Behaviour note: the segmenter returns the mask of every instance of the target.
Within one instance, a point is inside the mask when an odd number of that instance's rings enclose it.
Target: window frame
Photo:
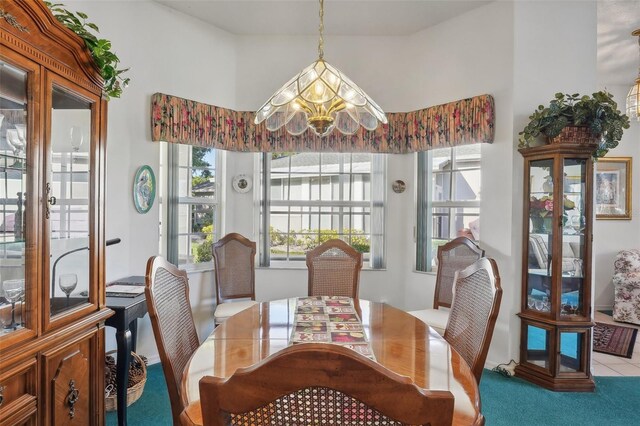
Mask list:
[[[448,209],[449,236],[447,242],[455,238],[450,236],[456,232],[455,225],[455,209],[460,208],[473,208],[478,210],[477,218],[481,217],[481,198],[474,200],[466,200],[454,201],[456,186],[454,179],[456,173],[462,171],[480,171],[480,189],[477,194],[481,194],[482,186],[482,144],[477,144],[479,150],[478,163],[477,167],[458,168],[458,149],[470,145],[464,145],[438,148],[417,153],[417,186],[416,209],[417,214],[416,223],[416,248],[415,271],[420,272],[435,272],[437,268],[432,265],[432,261],[435,257],[433,245],[433,224],[434,210],[439,208]],[[447,201],[434,201],[432,186],[433,177],[435,173],[449,176],[449,196]],[[450,149],[451,169],[444,171],[433,172],[433,151]],[[480,237],[475,242],[480,242]]]
[[[223,162],[224,151],[210,147],[177,144],[162,142],[160,168],[159,203],[161,207],[160,214],[160,252],[172,263],[189,272],[196,271],[209,271],[214,269],[213,260],[196,263],[190,262],[180,263],[180,237],[194,235],[194,232],[181,233],[179,211],[181,206],[205,205],[213,207],[214,221],[214,228],[212,238],[213,242],[217,241],[221,232],[222,219],[221,215],[222,205],[222,190]],[[192,161],[192,148],[215,149],[215,162],[212,166],[214,182],[214,197],[206,197],[180,196],[180,170],[211,169],[207,167],[194,167],[188,164]],[[187,164],[181,164],[180,149],[189,148]],[[188,221],[186,229],[191,229],[191,215],[187,215]]]
[[[270,240],[269,232],[270,228],[270,215],[263,212],[271,212],[273,206],[285,208],[289,207],[330,208],[369,208],[370,233],[366,234],[369,238],[370,249],[368,261],[364,261],[364,269],[381,270],[386,269],[386,248],[385,229],[386,207],[387,199],[386,182],[387,156],[383,154],[377,154],[371,153],[372,157],[369,185],[369,201],[344,201],[345,190],[343,181],[339,183],[340,200],[272,200],[271,193],[271,170],[272,152],[266,152],[259,155],[256,171],[260,185],[260,191],[256,191],[256,202],[258,213],[257,227],[259,231],[259,247],[258,266],[264,268],[301,269],[306,269],[303,257],[299,259],[281,259],[271,259]],[[322,164],[322,155],[333,154],[359,154],[357,153],[312,152],[321,155],[320,160],[318,177],[323,177]],[[352,229],[342,226],[343,214],[335,213],[339,215],[340,229]],[[374,215],[382,214],[374,226]],[[374,195],[374,187],[377,183],[379,192]],[[338,174],[355,174],[352,172],[346,173],[341,169]],[[349,195],[353,190],[353,182],[349,186]],[[289,176],[291,176],[291,164],[289,164]],[[342,160],[341,165],[346,164]]]

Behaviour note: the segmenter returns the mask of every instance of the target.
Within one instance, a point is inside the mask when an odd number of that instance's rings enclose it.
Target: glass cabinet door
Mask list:
[[[560,314],[564,316],[584,316],[586,311],[583,305],[584,279],[585,275],[584,262],[586,245],[585,234],[586,219],[585,213],[587,159],[578,159],[564,158],[563,163],[564,176],[563,183],[563,190],[564,196],[562,209],[562,268],[561,285]]]
[[[96,101],[84,96],[76,89],[72,90],[60,80],[50,78],[51,82],[48,154],[48,162],[45,191],[46,195],[45,215],[48,226],[48,238],[49,274],[48,281],[51,317],[86,306],[96,298],[92,293],[93,271],[90,252],[92,231],[91,205],[93,187],[91,170],[92,132],[94,125]]]
[[[529,218],[528,249],[527,309],[534,312],[548,314],[551,309],[553,235],[554,231],[553,222],[553,180],[552,176],[554,163],[553,159],[530,161],[528,213]]]
[[[28,104],[29,90],[39,73],[36,65],[24,62],[18,65],[0,56],[0,337],[5,337],[26,329],[35,329],[36,325],[35,313],[29,308],[37,296],[37,280],[33,254],[36,231],[30,224],[35,221],[27,206],[31,207],[31,194],[34,189],[33,160],[31,153],[35,152],[34,143],[33,126],[30,122],[32,110],[32,106]]]

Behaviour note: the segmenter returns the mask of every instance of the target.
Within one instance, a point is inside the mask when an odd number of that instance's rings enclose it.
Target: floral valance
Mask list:
[[[368,131],[362,128],[354,135],[344,135],[336,131],[323,138],[318,137],[309,130],[302,135],[294,136],[287,133],[284,127],[275,132],[268,131],[262,122],[259,126],[254,124],[254,112],[232,110],[160,93],[152,95],[152,140],[210,147],[232,151],[251,152],[289,152],[318,151],[395,153],[400,154],[427,150],[442,147],[481,143],[492,143],[494,139],[494,98],[490,95],[483,95],[406,113],[387,113],[388,124],[379,126],[375,131]]]

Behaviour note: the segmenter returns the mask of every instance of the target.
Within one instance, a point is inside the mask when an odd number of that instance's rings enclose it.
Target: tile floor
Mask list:
[[[592,355],[592,372],[594,376],[640,376],[640,332],[636,341],[633,356],[631,359],[595,352]],[[611,316],[596,311],[595,318],[595,322],[609,323],[622,326],[632,327],[640,329],[640,327],[630,324],[614,322]]]

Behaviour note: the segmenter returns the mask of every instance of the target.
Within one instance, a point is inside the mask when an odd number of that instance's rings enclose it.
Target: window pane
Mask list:
[[[451,209],[447,208],[434,208],[432,215],[432,235],[434,239],[450,240],[450,219]]]
[[[472,168],[480,168],[480,156],[481,144],[474,144],[470,145],[461,146],[454,148],[455,152],[455,170],[462,170]]]
[[[364,254],[370,251],[371,180],[372,158],[371,154],[313,153],[288,153],[283,155],[279,154],[271,154],[271,172],[268,180],[271,205],[269,212],[269,227],[268,244],[271,259],[293,260],[304,259],[305,252],[332,238],[339,238],[358,245]],[[284,186],[289,186],[286,191],[280,190]]]
[[[443,148],[441,149],[436,149],[431,151],[431,165],[433,172],[447,170],[451,170],[452,166],[451,162],[452,148]]]
[[[455,192],[453,196],[455,201],[480,201],[480,195],[481,173],[479,169],[474,169],[472,170],[467,170],[453,173],[453,177],[455,188]]]
[[[168,144],[166,154],[168,159],[161,158],[161,167],[175,167],[174,173],[162,170],[161,175],[168,176],[166,195],[162,200],[166,202],[167,210],[166,242],[167,246],[166,255],[171,262],[181,265],[195,263],[210,262],[212,258],[211,251],[217,230],[215,226],[218,206],[216,202],[217,191],[216,172],[217,153],[214,148],[196,147],[185,145]],[[166,201],[175,199],[178,201],[170,203]]]
[[[434,172],[432,176],[431,199],[433,201],[449,201],[451,198],[451,181],[452,177],[450,172]]]
[[[459,236],[465,236],[473,240],[478,240],[480,235],[474,235],[474,233],[479,234],[479,208],[456,208],[454,211],[454,228],[455,234],[451,235],[452,239]],[[473,235],[469,235],[470,232]]]

